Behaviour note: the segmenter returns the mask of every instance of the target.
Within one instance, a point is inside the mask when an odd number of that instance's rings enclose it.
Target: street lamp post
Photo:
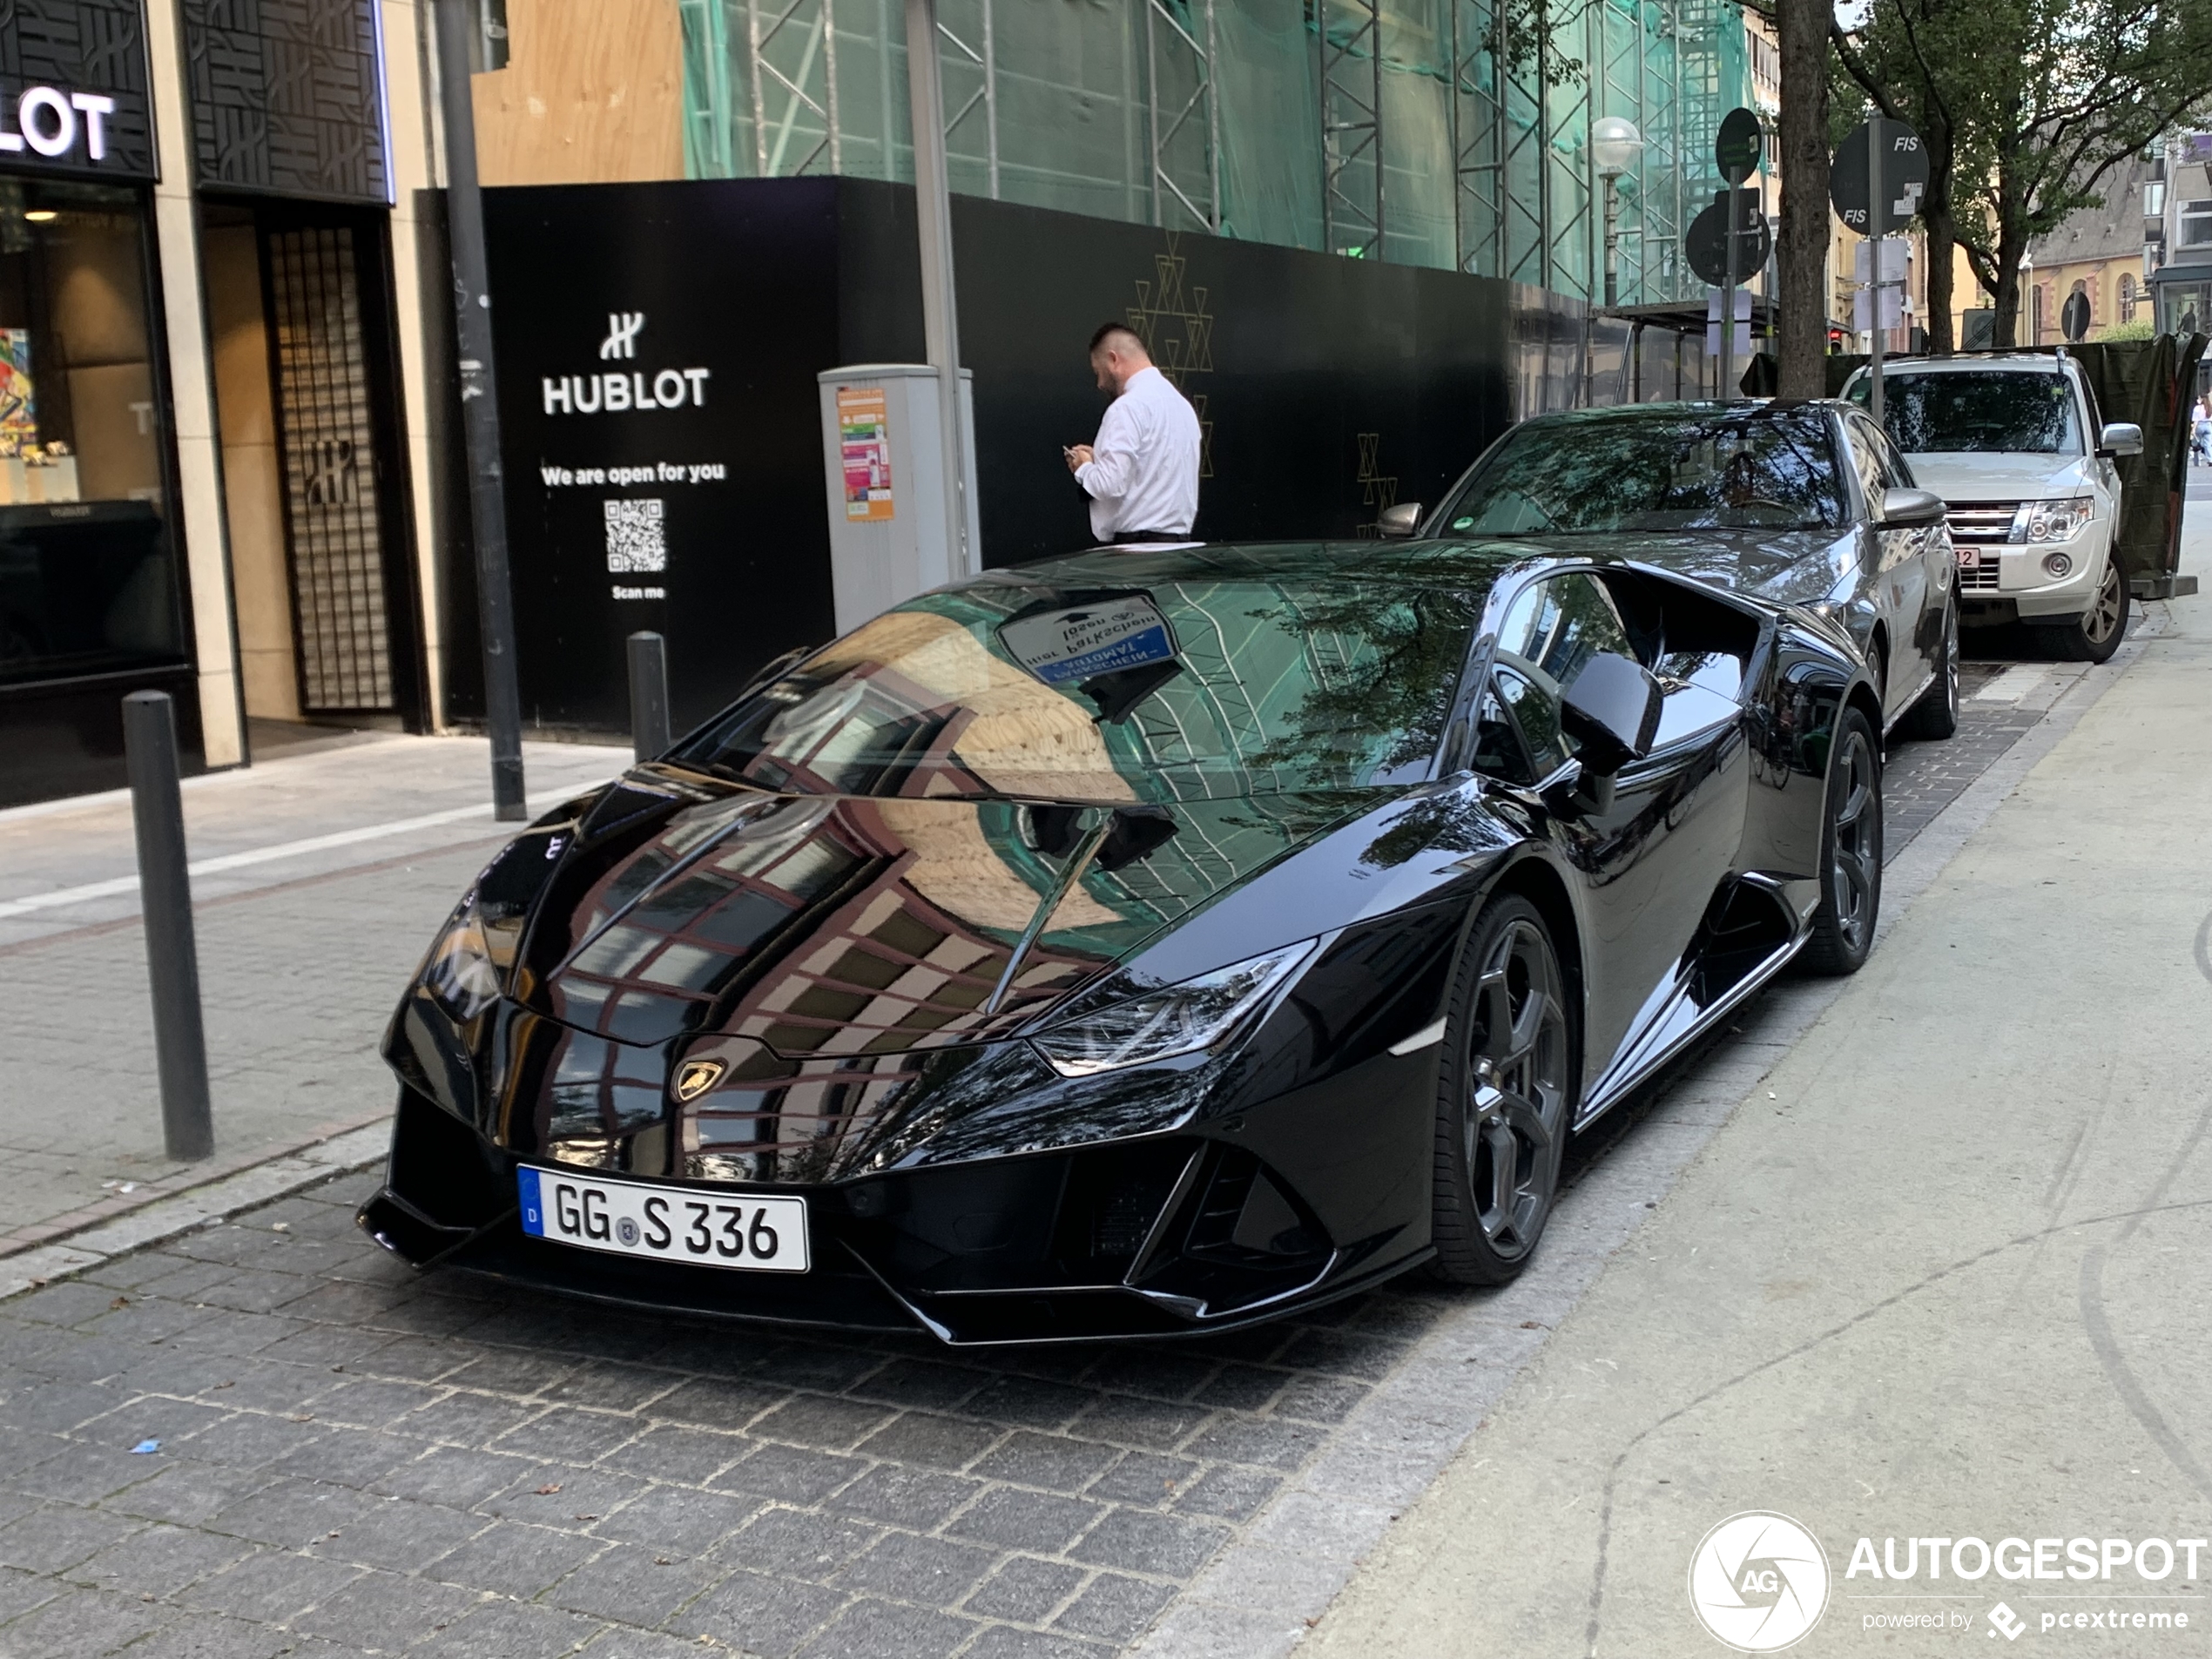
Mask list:
[[[1604,117],[1592,125],[1591,150],[1604,189],[1603,243],[1604,304],[1608,308],[1618,306],[1619,180],[1633,164],[1644,142],[1635,125],[1622,117]]]

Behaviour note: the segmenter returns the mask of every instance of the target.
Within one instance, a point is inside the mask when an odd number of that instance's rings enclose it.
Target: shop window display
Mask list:
[[[184,656],[179,587],[165,515],[163,404],[153,359],[144,200],[136,190],[0,178],[0,684],[69,678],[179,661]]]

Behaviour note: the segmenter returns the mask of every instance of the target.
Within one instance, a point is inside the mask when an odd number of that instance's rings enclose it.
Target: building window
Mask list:
[[[2181,203],[2177,246],[2183,248],[2212,246],[2212,199],[2190,199]]]
[[[2137,296],[2135,280],[2131,273],[2124,273],[2119,276],[2117,283],[2117,308],[2120,320],[2123,325],[2134,321]]]
[[[146,220],[137,190],[0,177],[0,684],[137,669],[185,658],[178,581],[164,514],[163,408],[151,344]]]

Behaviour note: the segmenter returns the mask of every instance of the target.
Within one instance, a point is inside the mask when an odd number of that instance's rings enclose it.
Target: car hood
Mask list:
[[[1966,503],[2068,497],[2089,492],[2086,456],[2018,453],[1936,452],[1908,455],[1907,459],[1917,483],[1953,502]]]
[[[652,1046],[710,1034],[752,1039],[786,1058],[898,1052],[988,1041],[1051,1012],[1156,936],[1381,797],[1352,792],[1182,802],[1159,806],[948,798],[778,796],[660,768],[636,771],[590,808],[536,905],[509,994],[523,1008],[625,1045]]]
[[[1595,556],[1641,562],[1718,587],[1784,604],[1814,604],[1828,598],[1857,563],[1854,536],[1848,530],[1790,531],[1710,529],[1682,532],[1638,531],[1529,538],[1528,551],[1563,556]]]

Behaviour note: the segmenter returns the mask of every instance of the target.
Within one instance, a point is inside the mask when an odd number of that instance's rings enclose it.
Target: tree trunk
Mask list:
[[[1993,345],[2000,349],[2017,347],[2021,300],[2020,285],[2020,251],[2008,248],[2005,240],[2000,239],[1998,283],[1993,293]]]
[[[1781,219],[1777,251],[1779,293],[1778,393],[1784,398],[1819,398],[1826,395],[1830,160],[1827,149],[1829,30],[1832,0],[1778,0],[1781,95],[1778,162],[1782,182]]]
[[[1928,262],[1926,279],[1926,349],[1932,355],[1950,355],[1957,348],[1953,331],[1955,246],[1953,226],[1948,202],[1936,203],[1923,199],[1922,210]]]

